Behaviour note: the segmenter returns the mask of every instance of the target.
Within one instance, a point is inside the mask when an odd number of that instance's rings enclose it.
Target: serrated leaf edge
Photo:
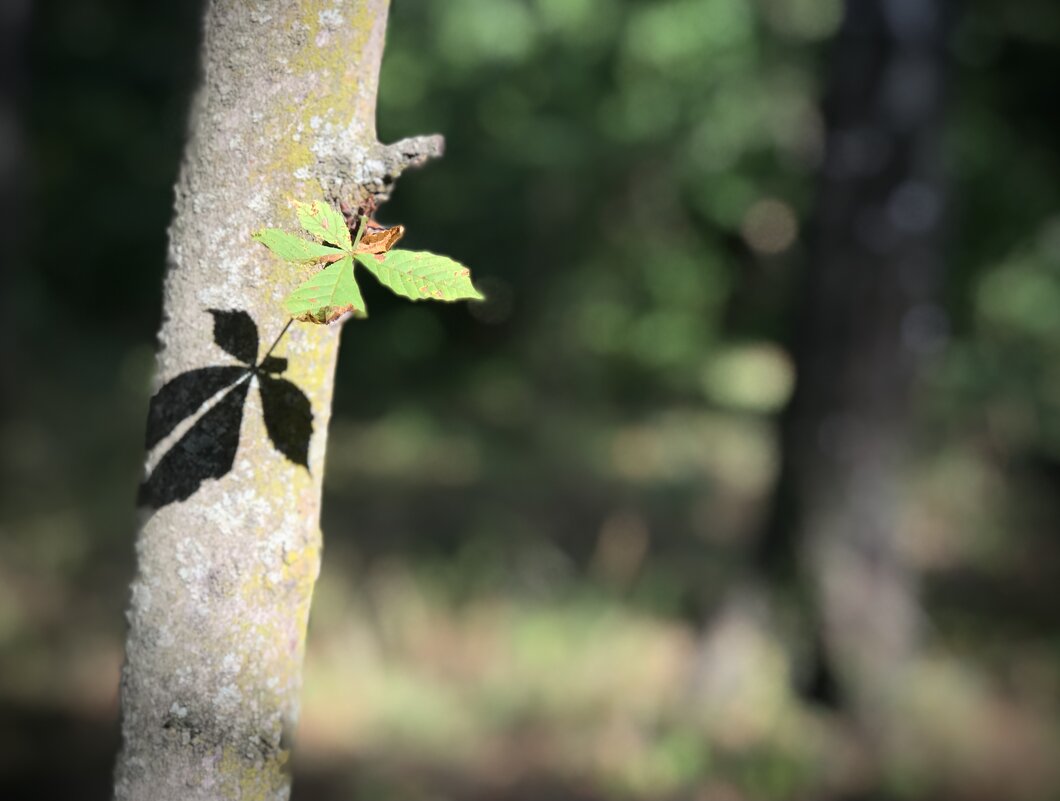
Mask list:
[[[375,276],[379,283],[394,293],[413,301],[422,300],[433,300],[445,302],[454,302],[464,300],[485,300],[485,296],[474,285],[471,280],[470,269],[450,257],[428,251],[414,251],[395,249],[390,251],[383,257],[378,257],[371,254],[353,253],[354,259]],[[424,287],[413,287],[417,295],[405,294],[396,290],[381,277],[377,271],[382,266],[401,277],[406,286],[416,283],[411,281],[408,272],[387,264],[391,257],[408,258],[414,261],[426,257],[443,259],[457,266],[459,270],[448,280],[467,279],[474,294],[448,298],[432,293],[424,294]],[[439,273],[449,272],[444,268],[438,268]],[[438,280],[434,283],[444,283]]]
[[[306,202],[294,201],[296,216],[301,227],[308,233],[319,238],[325,243],[341,249],[344,253],[351,253],[353,249],[352,239],[349,245],[331,240],[309,228],[302,217],[303,210],[310,217],[317,215],[307,210],[311,208],[326,208],[336,216],[341,223],[340,229],[343,233],[341,238],[350,239],[350,232],[345,223],[345,218],[329,204],[324,201],[312,201]],[[319,226],[327,231],[326,226]]]
[[[324,303],[314,308],[318,312],[324,309],[331,309],[327,315],[313,314],[313,310],[309,310],[299,313],[291,309],[289,303],[294,295],[305,289],[307,284],[316,279],[324,272],[348,259],[350,260],[351,279],[364,307],[363,297],[357,284],[354,269],[354,261],[351,254],[346,253],[343,258],[330,264],[322,270],[316,272],[304,280],[289,293],[285,297],[283,301],[284,308],[290,313],[295,320],[320,324],[329,324],[350,311],[356,316],[363,318],[367,317],[367,308],[359,308],[354,304],[348,304],[341,306]],[[346,267],[336,270],[335,286],[337,286]]]
[[[308,264],[318,261],[329,263],[336,261],[345,255],[349,256],[350,252],[325,242],[308,239],[294,235],[282,229],[266,227],[252,233],[251,238],[264,246],[272,253],[287,263],[296,264]],[[319,254],[303,260],[289,258],[273,249],[264,239],[264,235],[269,232],[282,234],[295,240],[328,250],[335,255]]]

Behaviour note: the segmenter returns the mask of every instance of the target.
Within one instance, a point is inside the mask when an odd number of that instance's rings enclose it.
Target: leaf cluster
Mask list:
[[[284,299],[284,306],[293,318],[304,322],[328,324],[349,313],[357,317],[366,317],[368,313],[354,274],[358,266],[375,276],[380,283],[396,294],[412,300],[482,300],[483,296],[472,284],[468,268],[447,257],[432,253],[392,249],[403,233],[403,227],[384,228],[362,216],[356,236],[352,236],[344,216],[325,202],[295,203],[298,220],[304,230],[319,241],[304,239],[275,228],[266,228],[254,233],[252,237],[285,261],[300,264],[313,264],[323,266],[299,285]]]

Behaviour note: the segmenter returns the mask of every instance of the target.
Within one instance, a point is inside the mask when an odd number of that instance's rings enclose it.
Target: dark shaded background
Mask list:
[[[489,302],[451,307],[404,305],[368,285],[370,320],[346,326],[329,450],[323,527],[328,545],[312,623],[294,799],[526,799],[1055,798],[1060,792],[1059,494],[1060,454],[1060,49],[1060,8],[1054,1],[852,2],[846,27],[839,0],[394,0],[379,101],[381,139],[441,131],[449,143],[445,159],[406,176],[379,218],[408,226],[407,245],[447,253],[470,265]],[[26,0],[3,3],[0,232],[4,236],[0,339],[0,798],[105,799],[117,736],[116,695],[146,408],[171,199],[196,69],[198,4]],[[853,563],[821,562],[819,542],[849,544]],[[942,15],[919,29],[925,7]]]

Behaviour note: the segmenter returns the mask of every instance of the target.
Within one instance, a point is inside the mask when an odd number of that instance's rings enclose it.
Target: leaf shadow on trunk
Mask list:
[[[313,428],[311,401],[293,382],[279,377],[287,368],[287,359],[270,355],[279,338],[258,363],[259,336],[257,326],[244,310],[210,310],[214,320],[214,342],[225,352],[239,360],[240,364],[207,366],[183,372],[163,385],[150,401],[147,424],[146,449],[152,449],[173,433],[181,423],[202,412],[196,421],[172,444],[140,486],[138,500],[139,506],[157,510],[173,502],[188,500],[207,479],[220,479],[232,469],[238,451],[245,404],[251,383],[256,380],[259,389],[266,432],[274,448],[290,461],[308,470],[308,450]]]
[[[250,382],[244,379],[226,393],[221,400],[202,416],[166,453],[140,488],[139,503],[157,509],[176,501],[184,501],[197,491],[205,479],[220,479],[231,470],[238,448],[244,406]]]

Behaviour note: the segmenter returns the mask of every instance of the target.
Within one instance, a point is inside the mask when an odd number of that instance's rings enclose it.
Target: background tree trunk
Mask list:
[[[17,286],[16,275],[25,269],[26,256],[19,235],[25,225],[25,209],[20,200],[26,185],[26,158],[22,114],[26,89],[25,42],[30,21],[31,0],[13,0],[0,6],[0,250],[4,255],[4,268],[0,268],[0,363],[10,367],[0,372],[0,419],[6,419],[13,399],[14,379],[22,365],[15,362],[21,351],[17,348],[15,290]]]
[[[280,799],[289,795],[287,768],[292,728],[295,724],[308,611],[320,557],[319,506],[339,327],[294,324],[277,345],[268,364],[259,363],[288,321],[280,301],[304,276],[249,239],[260,226],[292,227],[292,199],[361,202],[371,193],[382,199],[402,168],[440,150],[440,140],[421,137],[384,148],[375,141],[375,99],[387,17],[387,0],[246,4],[232,0],[214,0],[205,13],[201,88],[195,97],[170,238],[155,396],[148,423],[148,477],[140,491],[146,515],[137,542],[138,568],[128,615],[130,626],[121,691],[123,747],[116,766],[116,799]]]
[[[764,542],[763,559],[772,573],[800,557],[814,585],[822,638],[815,694],[832,701],[836,688],[869,715],[886,705],[887,687],[911,654],[919,627],[915,575],[906,567],[897,539],[909,418],[908,396],[917,361],[940,344],[946,317],[934,300],[944,271],[942,250],[944,193],[940,164],[947,16],[944,1],[875,0],[847,3],[846,16],[831,57],[830,90],[826,101],[827,149],[795,348],[798,382],[782,433],[783,466],[771,528]]]

